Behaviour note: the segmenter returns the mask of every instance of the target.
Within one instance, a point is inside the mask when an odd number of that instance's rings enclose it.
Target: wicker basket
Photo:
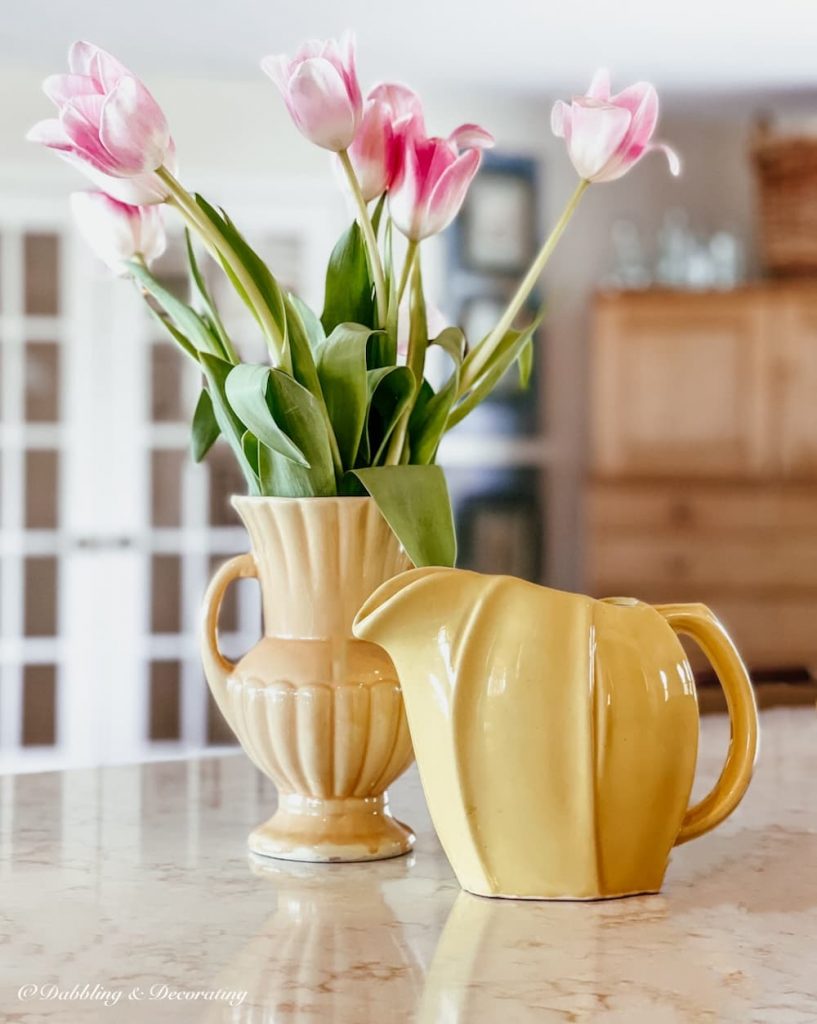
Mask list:
[[[766,267],[772,274],[783,275],[817,274],[817,136],[797,135],[773,135],[766,129],[760,129],[753,146],[753,157],[758,179],[762,253]]]

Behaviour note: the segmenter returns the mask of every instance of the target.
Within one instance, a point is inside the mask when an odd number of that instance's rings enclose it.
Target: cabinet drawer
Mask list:
[[[750,588],[817,591],[817,535],[771,537],[738,535],[714,538],[704,535],[677,537],[661,535],[595,533],[590,536],[587,563],[589,585],[594,593],[640,596],[640,590],[660,585],[667,590],[666,600],[679,599],[674,596],[682,587],[686,593],[696,586],[728,591],[746,587]]]
[[[810,532],[817,536],[817,488],[767,485],[706,487],[648,484],[597,484],[590,485],[587,494],[587,522],[593,532],[646,529],[664,531],[733,531],[754,530],[786,532],[791,530]]]

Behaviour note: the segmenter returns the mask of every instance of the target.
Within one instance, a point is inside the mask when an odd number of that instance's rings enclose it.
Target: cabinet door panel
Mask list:
[[[773,343],[777,349],[776,360],[777,371],[774,376],[773,398],[781,467],[785,475],[794,478],[814,478],[817,474],[817,288],[813,294],[798,292],[787,299],[773,336]]]
[[[749,292],[729,295],[632,295],[600,300],[593,353],[594,425],[594,469],[604,475],[630,475],[738,477],[758,475],[768,466],[767,395],[762,300]]]

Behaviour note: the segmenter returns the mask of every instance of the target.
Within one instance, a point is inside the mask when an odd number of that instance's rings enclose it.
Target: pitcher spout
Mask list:
[[[382,647],[396,660],[397,646],[406,639],[411,621],[412,604],[420,599],[418,588],[423,580],[444,570],[437,567],[425,567],[404,572],[383,583],[364,603],[354,619],[353,632],[357,638],[372,642]],[[427,600],[424,594],[422,599]]]

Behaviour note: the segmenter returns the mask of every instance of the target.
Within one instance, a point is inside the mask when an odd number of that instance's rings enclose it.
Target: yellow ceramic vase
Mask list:
[[[749,784],[757,748],[758,724],[751,684],[737,651],[715,616],[702,605],[649,606],[630,599],[595,600],[518,580],[449,569],[421,569],[408,572],[384,584],[364,605],[355,622],[355,635],[380,643],[391,655],[400,675],[416,757],[433,822],[462,887],[479,895],[530,898],[595,899],[660,890],[672,847],[712,829],[735,809]],[[693,675],[676,633],[690,634],[706,653],[723,685],[732,721],[732,737],[724,769],[712,792],[693,808],[688,808],[697,757],[698,711]]]
[[[252,761],[275,783],[279,794],[278,809],[272,818],[249,836],[249,848],[256,854],[294,860],[341,861],[382,859],[407,852],[415,842],[411,830],[390,815],[386,789],[414,760],[397,674],[387,653],[375,644],[352,637],[352,621],[358,608],[379,585],[411,565],[393,534],[370,498],[315,498],[293,499],[236,497],[232,499],[249,532],[253,552],[232,558],[215,574],[204,600],[202,654],[206,677],[218,706]],[[232,579],[257,576],[262,594],[264,637],[236,664],[224,657],[218,649],[217,625],[220,603]]]

